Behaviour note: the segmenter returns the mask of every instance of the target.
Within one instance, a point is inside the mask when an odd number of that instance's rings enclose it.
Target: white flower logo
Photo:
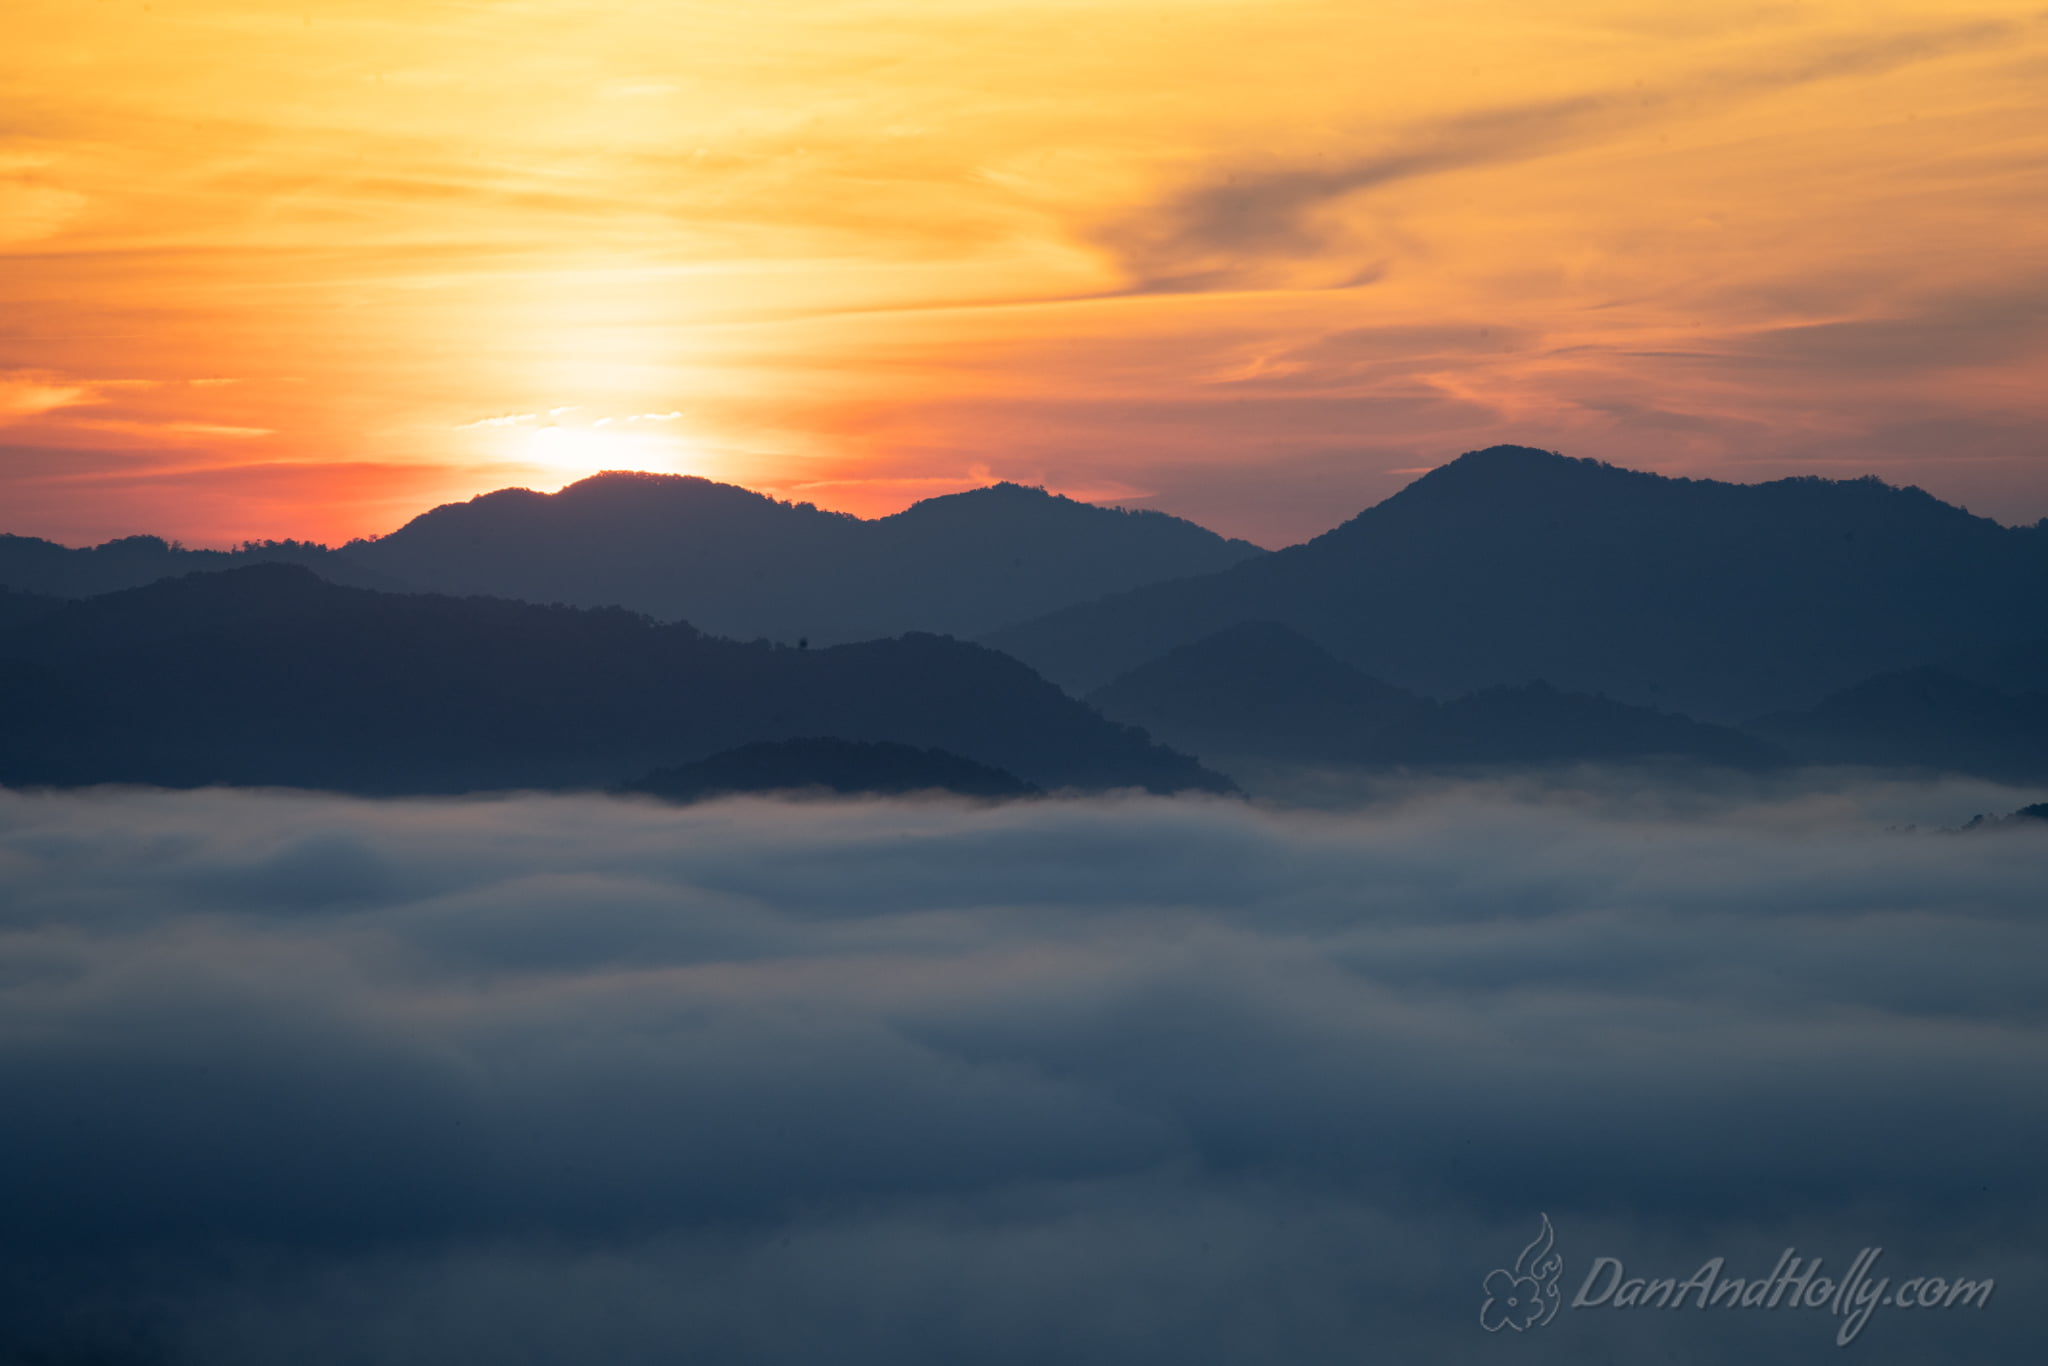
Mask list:
[[[1488,1274],[1483,1284],[1487,1296],[1480,1313],[1481,1326],[1488,1332],[1496,1332],[1505,1326],[1519,1332],[1549,1322],[1561,1305],[1557,1283],[1563,1271],[1563,1259],[1554,1252],[1555,1235],[1547,1214],[1541,1215],[1541,1228],[1537,1238],[1524,1248],[1511,1269],[1496,1269]]]

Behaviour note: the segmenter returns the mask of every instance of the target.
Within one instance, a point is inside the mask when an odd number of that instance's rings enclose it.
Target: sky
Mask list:
[[[869,516],[1000,478],[1182,515],[1273,547],[1319,533],[1464,450],[1513,441],[1675,474],[1737,479],[1878,473],[2012,523],[2048,513],[2048,15],[2035,0],[1859,0],[1853,3],[1290,3],[1285,0],[784,1],[763,6],[551,0],[13,0],[0,63],[0,530],[81,544],[143,531],[200,544],[381,534],[432,504],[511,484],[549,489],[605,467],[698,474]]]
[[[1717,1255],[1730,1276],[1763,1277],[1788,1245],[1840,1274],[1863,1247],[1883,1248],[1883,1274],[1994,1279],[1983,1309],[1874,1313],[1845,1359],[1882,1366],[2025,1360],[2041,1339],[2048,1017],[2039,987],[2048,827],[1939,831],[2030,795],[1977,782],[1746,781],[1724,791],[1580,774],[1568,790],[1537,781],[1390,786],[1372,804],[1311,811],[1220,800],[718,802],[684,808],[586,795],[387,803],[257,790],[0,792],[0,1205],[1,1340],[33,1360],[238,1363],[824,1362],[901,1366],[1410,1361],[1813,1363],[1837,1351],[1830,1313],[1573,1310],[1513,1341],[1481,1332],[1482,1283],[1552,1219],[1569,1295],[1604,1255],[1643,1275],[1688,1275]]]

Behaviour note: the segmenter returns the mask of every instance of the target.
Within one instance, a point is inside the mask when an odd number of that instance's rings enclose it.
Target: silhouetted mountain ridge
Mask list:
[[[1941,666],[1923,666],[1875,675],[1826,698],[1808,710],[1774,714],[1749,723],[1748,730],[1781,745],[1805,762],[1900,766],[1966,773],[2010,781],[2048,781],[2048,688],[2013,692]],[[1990,652],[1989,661],[2014,658],[2019,652]]]
[[[270,784],[380,793],[609,785],[751,742],[821,735],[943,749],[1047,787],[1226,788],[1228,782],[1073,700],[1014,660],[983,647],[925,633],[813,651],[740,643],[618,609],[581,609],[489,599],[387,594],[329,584],[299,566],[253,565],[71,602],[0,637],[0,782],[30,783]]]
[[[1878,671],[2048,633],[2048,527],[2012,528],[1871,478],[1837,481],[1804,477],[1751,485],[1661,476],[1520,447],[1498,447],[1461,456],[1319,538],[1204,576],[1134,589],[984,637],[1071,688],[1089,689],[1171,649],[1245,621],[1281,621],[1377,679],[1438,697],[1543,678],[1562,688],[1727,722],[1805,704]]]
[[[257,563],[288,563],[309,567],[331,582],[386,591],[405,591],[409,585],[364,567],[345,554],[316,543],[291,540],[247,542],[233,550],[191,549],[149,534],[121,537],[92,547],[74,548],[36,537],[0,534],[0,588],[65,598],[95,596],[195,572],[215,571]]]
[[[552,495],[506,490],[434,509],[379,540],[350,543],[345,553],[374,570],[421,587],[583,605],[618,604],[725,635],[834,643],[924,630],[970,636],[1061,606],[1137,585],[1218,569],[1264,552],[1164,514],[1097,507],[1011,483],[923,501],[898,514],[869,521],[690,476],[610,473],[577,482]]]
[[[1597,696],[1561,691],[1543,682],[1487,689],[1441,703],[1395,688],[1346,665],[1284,625],[1245,623],[1169,652],[1091,694],[1089,699],[1113,719],[1143,726],[1156,737],[1226,769],[1243,760],[1427,767],[1664,760],[1746,767],[1783,763],[1788,757],[1774,745],[1735,730]]]
[[[351,542],[340,550],[294,541],[250,543],[233,551],[191,550],[144,535],[77,550],[29,537],[0,537],[0,585],[61,596],[90,596],[189,572],[260,562],[302,563],[334,582],[393,591],[421,590],[586,606],[617,605],[733,637],[838,643],[923,630],[971,637],[1102,593],[1213,570],[1265,552],[1162,513],[1098,507],[1011,482],[923,501],[893,516],[867,520],[693,476],[612,471],[573,483],[554,494],[506,488],[435,508],[384,537]]]
[[[1307,761],[1362,758],[1381,729],[1423,705],[1423,698],[1365,675],[1277,622],[1246,622],[1170,651],[1089,694],[1087,700],[1113,719],[1142,727],[1163,742],[1219,762],[1233,756]]]

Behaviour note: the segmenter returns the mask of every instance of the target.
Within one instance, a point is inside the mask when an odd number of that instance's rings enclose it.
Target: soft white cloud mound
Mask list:
[[[1714,1254],[1761,1275],[1787,1244],[1839,1266],[1878,1243],[1895,1272],[1997,1276],[1989,1310],[1880,1314],[1851,1349],[1871,1361],[1996,1361],[2038,1332],[2048,1077],[2048,830],[1904,831],[2038,798],[1972,784],[1722,793],[1588,785],[1415,788],[1355,809],[1281,810],[1219,800],[658,804],[560,797],[382,803],[270,792],[0,794],[0,1268],[22,1293],[0,1297],[0,1354],[91,1350],[110,1360],[236,1362],[1333,1362],[1473,1359],[1483,1348],[1527,1360],[1797,1361],[1835,1350],[1827,1314],[1566,1312],[1544,1329],[1489,1339],[1476,1323],[1484,1273],[1510,1262],[1548,1211],[1574,1288],[1595,1254],[1682,1276]]]

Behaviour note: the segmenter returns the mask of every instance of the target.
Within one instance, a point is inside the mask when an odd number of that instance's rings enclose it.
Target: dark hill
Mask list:
[[[1166,652],[1090,694],[1087,700],[1113,719],[1140,726],[1162,742],[1222,763],[1235,756],[1308,761],[1364,758],[1383,727],[1423,705],[1415,694],[1384,684],[1341,662],[1298,633],[1273,622],[1247,622]]]
[[[1787,748],[1802,761],[1918,767],[2017,781],[2048,781],[2048,691],[2012,692],[1935,666],[1879,674],[1830,696],[1811,709],[1774,715],[1752,722],[1747,729]],[[1992,664],[2011,658],[1999,652],[1988,657]]]
[[[551,495],[509,489],[434,509],[382,539],[348,545],[346,555],[378,573],[427,589],[592,606],[616,604],[666,619],[686,619],[716,634],[831,643],[925,630],[971,637],[1066,605],[1140,585],[1220,569],[1264,552],[1164,514],[1101,508],[1011,483],[924,501],[899,514],[869,521],[693,477],[612,472],[581,481]]]
[[[940,790],[974,797],[1007,798],[1034,795],[1040,790],[1005,771],[940,750],[886,742],[863,743],[826,737],[808,737],[794,740],[754,742],[692,763],[661,769],[624,786],[623,790],[688,802],[724,794],[819,790],[840,794],[900,794]]]
[[[751,742],[822,735],[944,749],[1051,787],[1227,788],[1226,781],[1076,702],[1014,660],[982,647],[923,633],[816,651],[734,642],[626,612],[350,589],[324,582],[302,567],[257,564],[69,603],[0,637],[0,782],[27,783],[277,784],[373,793],[444,792],[513,787],[604,787]]]
[[[1201,577],[1135,589],[984,637],[1067,686],[1088,690],[1176,647],[1245,621],[1281,621],[1377,679],[1439,696],[1545,677],[1560,687],[1727,721],[1804,705],[1881,670],[2048,634],[2048,527],[2006,528],[1913,490],[1862,480],[1790,479],[1755,485],[1669,478],[1518,447],[1499,447],[1462,456],[1318,539]]]

